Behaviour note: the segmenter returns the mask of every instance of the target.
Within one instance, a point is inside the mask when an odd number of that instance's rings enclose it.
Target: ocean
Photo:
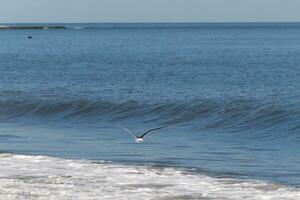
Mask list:
[[[107,24],[8,24],[0,27],[0,192],[0,199],[174,199],[300,199],[300,23],[239,23],[145,24]],[[136,144],[131,136],[115,124],[121,125],[139,134],[162,125],[167,127],[147,136],[144,143]]]

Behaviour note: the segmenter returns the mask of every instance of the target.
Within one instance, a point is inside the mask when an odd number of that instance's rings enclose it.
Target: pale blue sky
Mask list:
[[[300,21],[300,0],[0,0],[0,23],[25,22],[246,22],[281,21]]]

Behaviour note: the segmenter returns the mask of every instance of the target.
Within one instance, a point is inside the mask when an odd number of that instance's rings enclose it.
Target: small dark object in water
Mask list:
[[[32,36],[28,36],[28,39],[32,39]]]

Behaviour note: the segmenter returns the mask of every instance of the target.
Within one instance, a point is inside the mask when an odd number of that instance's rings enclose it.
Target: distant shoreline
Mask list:
[[[293,28],[293,27],[300,28],[300,23],[292,22],[286,22],[282,23],[276,22],[266,23],[260,22],[255,23],[255,22],[242,23],[238,22],[233,22],[231,23],[69,23],[61,24],[63,23],[56,24],[52,23],[36,24],[38,23],[28,24],[24,23],[10,24],[0,24],[0,30],[50,30],[48,29],[55,30],[62,30],[69,29],[73,30],[90,29],[108,29],[121,28],[119,29],[126,28],[124,29],[131,28],[180,28],[212,28],[210,27],[217,28],[274,28],[275,26],[280,28],[284,28],[288,27]]]
[[[0,30],[24,30],[29,29],[33,30],[62,29],[85,29],[94,28],[92,29],[99,28],[115,28],[142,27],[146,28],[161,27],[185,27],[183,28],[190,27],[204,27],[208,26],[213,27],[211,26],[218,27],[226,27],[230,26],[239,27],[253,27],[257,26],[260,27],[264,26],[267,27],[276,25],[284,27],[289,26],[299,26],[300,22],[176,22],[178,23],[172,22],[144,22],[146,23],[138,22],[100,22],[98,23],[4,23],[0,24]]]
[[[66,27],[64,26],[32,26],[20,25],[16,25],[12,26],[8,25],[6,26],[0,25],[0,30],[17,30],[32,29],[40,29],[38,30],[43,29],[66,29]]]

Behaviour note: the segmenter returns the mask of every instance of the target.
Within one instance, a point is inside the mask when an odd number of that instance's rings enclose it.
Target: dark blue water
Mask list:
[[[153,163],[160,165],[183,166],[211,172],[265,180],[291,185],[300,186],[300,27],[298,23],[276,24],[263,24],[64,24],[65,29],[31,30],[0,30],[0,151],[6,152],[49,155],[70,158],[106,160],[136,164]],[[116,122],[139,133],[159,126],[169,127],[149,136],[144,144],[134,144],[130,135],[115,126]]]

